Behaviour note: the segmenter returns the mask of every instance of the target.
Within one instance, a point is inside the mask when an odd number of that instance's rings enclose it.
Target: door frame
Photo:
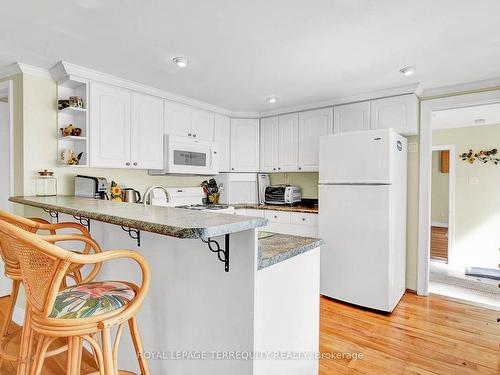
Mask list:
[[[8,103],[9,109],[9,161],[9,179],[10,187],[9,192],[11,196],[14,195],[14,169],[13,167],[14,163],[13,159],[14,153],[13,151],[14,147],[13,135],[14,127],[13,123],[14,111],[13,82],[11,79],[6,81],[0,82],[0,95],[4,90],[7,94]]]
[[[448,184],[448,243],[447,258],[448,264],[452,263],[453,257],[453,248],[455,237],[455,194],[456,172],[456,145],[436,145],[432,147],[432,151],[449,151],[449,161]],[[431,193],[432,196],[432,190]]]
[[[419,200],[418,243],[417,274],[417,293],[420,295],[429,295],[430,244],[431,204],[431,184],[432,150],[432,112],[449,109],[460,108],[469,106],[500,103],[500,90],[497,89],[488,91],[468,93],[459,93],[455,95],[438,98],[421,99],[420,124],[420,143],[419,152],[420,156],[419,173]]]

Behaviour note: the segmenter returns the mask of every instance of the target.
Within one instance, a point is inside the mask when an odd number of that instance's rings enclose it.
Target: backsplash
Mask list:
[[[302,198],[318,199],[318,187],[319,173],[315,172],[291,172],[289,173],[274,173],[270,174],[270,181],[272,185],[283,184],[295,185],[301,187],[302,191]]]

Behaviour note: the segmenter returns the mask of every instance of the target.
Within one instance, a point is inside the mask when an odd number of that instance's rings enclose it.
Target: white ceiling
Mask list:
[[[0,28],[0,67],[18,61],[48,69],[60,59],[214,104],[235,111],[264,111],[279,107],[287,107],[420,82],[427,88],[500,77],[500,35],[499,26],[500,0],[308,0],[173,0],[169,1],[153,0],[17,0],[2,2]],[[171,63],[172,58],[179,55],[188,57],[192,62],[186,69],[180,69]],[[397,71],[408,65],[415,65],[418,73],[408,78]],[[265,97],[275,95],[281,99],[274,105],[266,103]]]
[[[458,128],[465,127],[487,125],[496,124],[500,124],[500,103],[495,104],[481,105],[433,112],[432,117],[432,129],[436,130],[439,129]],[[474,122],[479,119],[484,120],[484,122],[478,123]]]

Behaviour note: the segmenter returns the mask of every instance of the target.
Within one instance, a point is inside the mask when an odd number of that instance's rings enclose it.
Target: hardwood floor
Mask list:
[[[321,297],[321,338],[320,349],[322,353],[358,352],[364,354],[362,359],[323,360],[320,364],[320,375],[339,374],[444,374],[449,375],[472,374],[500,374],[500,323],[496,321],[500,316],[500,312],[458,303],[437,296],[423,297],[407,293],[394,312],[388,315],[366,311]]]
[[[439,296],[421,297],[407,293],[394,312],[390,315],[371,312],[321,297],[321,330],[320,349],[324,356],[335,355],[335,359],[321,359],[320,364],[320,375],[341,374],[421,374],[425,375],[436,374],[456,375],[467,374],[500,374],[500,323],[496,321],[500,316],[500,312],[476,307],[447,300]],[[43,375],[60,375],[65,373],[65,354],[47,360]],[[5,362],[0,370],[1,375],[15,374],[15,363]],[[93,371],[93,361],[90,356],[86,356],[82,374]],[[7,299],[3,298],[0,302],[0,319],[2,319]],[[352,353],[358,353],[358,359],[353,358]],[[13,343],[13,351],[18,343]]]

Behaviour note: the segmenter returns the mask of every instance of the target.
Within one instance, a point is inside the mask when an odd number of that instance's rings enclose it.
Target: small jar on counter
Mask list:
[[[36,196],[53,196],[57,195],[57,180],[54,175],[54,172],[46,170],[38,172],[39,175],[36,180]]]

